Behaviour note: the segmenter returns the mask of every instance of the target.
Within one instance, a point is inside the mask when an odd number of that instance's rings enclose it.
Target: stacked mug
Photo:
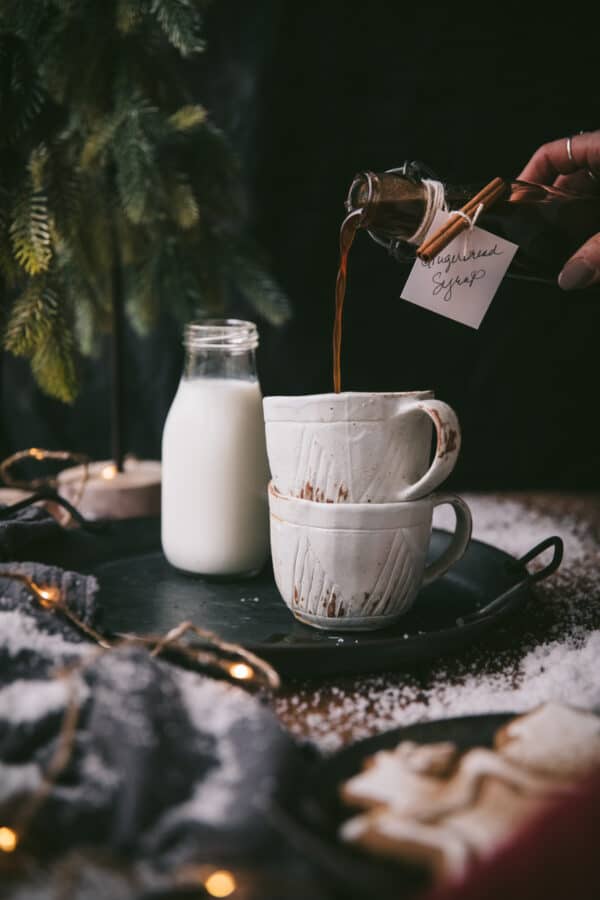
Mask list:
[[[439,577],[464,554],[471,536],[471,515],[464,501],[452,493],[433,494],[453,470],[460,450],[460,427],[454,411],[428,391],[404,393],[345,393],[287,397],[268,397],[263,400],[271,481],[269,485],[271,548],[275,580],[285,602],[296,618],[315,627],[336,630],[369,630],[381,628],[398,620],[410,609],[421,587]],[[439,558],[427,563],[434,508],[441,504],[453,505],[457,522],[450,542]],[[437,441],[432,459],[432,432]]]

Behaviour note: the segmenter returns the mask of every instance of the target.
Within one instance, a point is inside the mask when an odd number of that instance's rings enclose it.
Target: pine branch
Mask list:
[[[146,0],[118,0],[116,10],[116,25],[118,30],[123,34],[129,34],[137,29],[143,21],[144,17],[148,10],[148,5]]]
[[[74,324],[73,328],[74,338],[78,349],[82,356],[90,358],[98,358],[100,349],[100,339],[95,306],[89,297],[84,294],[76,293],[74,311]]]
[[[108,332],[110,328],[110,309],[99,309],[95,295],[91,289],[89,282],[79,265],[67,264],[61,273],[61,281],[65,290],[68,307],[73,310],[73,334],[76,345],[81,354],[89,357],[98,355],[100,348],[102,335]]]
[[[67,295],[72,296],[71,284],[80,285],[85,294],[93,303],[99,327],[105,328],[110,316],[111,292],[111,275],[113,263],[113,241],[111,213],[101,181],[96,180],[91,183],[84,182],[82,190],[78,227],[69,235],[69,248],[63,252],[61,260],[61,277],[67,288]],[[93,203],[95,196],[98,202]]]
[[[150,11],[156,18],[171,44],[178,49],[184,58],[201,53],[206,48],[201,36],[203,22],[199,7],[204,5],[195,0],[151,0]]]
[[[162,309],[182,321],[200,314],[222,314],[233,286],[258,314],[273,322],[284,322],[290,313],[287,301],[260,261],[257,248],[243,238],[244,208],[240,167],[225,136],[209,121],[205,108],[194,103],[199,87],[189,60],[203,51],[202,18],[208,0],[0,0],[0,107],[3,129],[0,139],[0,278],[19,293],[8,312],[4,339],[7,349],[30,359],[35,378],[47,393],[65,400],[73,399],[75,387],[74,351],[94,352],[101,332],[110,328],[110,304],[115,261],[123,272],[127,314],[138,331],[146,332],[155,325]]]
[[[10,197],[6,191],[0,191],[0,198],[2,201],[0,208],[0,272],[4,280],[6,286],[12,289],[16,287],[19,281],[21,273],[12,251],[12,246],[10,240],[9,223],[10,219],[8,211],[6,207],[10,201]]]
[[[156,158],[157,140],[161,135],[161,131],[158,111],[154,108],[141,103],[137,108],[132,109],[115,133],[112,149],[112,153],[117,169],[116,180],[124,210],[132,223],[151,222],[160,217],[164,207],[161,191],[161,172]]]
[[[80,164],[83,169],[91,169],[103,164],[106,160],[107,154],[110,149],[117,130],[126,118],[127,110],[121,109],[114,115],[100,120],[97,126],[91,130],[85,141],[80,157]]]
[[[22,139],[40,112],[45,102],[45,95],[28,53],[27,46],[19,37],[3,33],[0,37],[0,115],[2,123],[2,129],[0,133],[0,143],[14,145]]]
[[[183,174],[175,177],[170,182],[167,191],[167,200],[168,208],[171,218],[181,229],[186,230],[194,227],[198,222],[200,217],[199,208],[193,189]]]
[[[18,266],[15,261],[10,243],[3,235],[0,239],[0,272],[4,280],[5,285],[10,289],[14,289],[18,285],[21,273]]]
[[[249,304],[258,314],[272,324],[277,325],[283,324],[290,319],[291,310],[288,298],[266,269],[259,263],[257,249],[240,241],[232,247],[226,257],[226,263],[230,271],[230,275],[233,282]]]
[[[126,268],[124,281],[126,297],[126,310],[128,318],[136,332],[143,336],[147,335],[155,325],[159,316],[161,301],[159,286],[160,282],[160,253],[146,258],[139,266]]]
[[[110,112],[113,102],[113,74],[121,48],[117,41],[114,17],[114,3],[107,0],[75,0],[75,4],[66,11],[54,11],[36,37],[34,53],[45,88],[55,103],[66,110],[70,117],[85,127],[99,112],[103,114]]]
[[[52,257],[52,252],[47,194],[45,188],[45,170],[47,162],[47,152],[45,146],[40,146],[30,154],[27,177],[16,204],[13,221],[10,227],[10,231],[15,257],[24,270],[30,275],[37,275],[48,270]]]
[[[144,259],[136,266],[129,267],[126,271],[126,303],[128,316],[133,326],[139,334],[144,335],[156,324],[161,310],[166,311],[181,324],[199,316],[223,314],[229,277],[223,278],[219,267],[218,244],[201,227],[184,234],[174,234],[167,239],[149,255],[147,246]]]
[[[65,15],[73,15],[76,11],[80,10],[82,6],[86,5],[86,0],[62,0],[52,0],[53,5],[57,6]],[[90,5],[90,0],[87,0],[87,5]]]
[[[155,236],[149,229],[143,226],[133,225],[121,208],[115,208],[113,212],[113,227],[115,228],[116,240],[120,255],[121,262],[124,269],[139,264],[146,258],[149,248],[154,247]]]
[[[244,216],[242,205],[241,176],[238,162],[223,132],[211,123],[207,122],[193,133],[193,138],[177,145],[177,165],[179,170],[188,172],[195,194],[201,201],[203,217],[225,235],[239,232]]]
[[[183,322],[197,316],[200,310],[210,308],[210,299],[197,276],[195,271],[183,254],[180,247],[173,241],[167,247],[161,258],[160,283],[161,298],[164,308],[170,311],[177,321]]]
[[[187,132],[205,123],[207,115],[206,111],[201,105],[187,105],[180,108],[168,118],[168,123],[176,132]]]
[[[60,314],[57,293],[50,287],[46,276],[29,279],[25,288],[13,305],[4,334],[4,348],[17,356],[31,356],[39,345],[47,339],[53,330],[55,321]]]
[[[35,38],[40,26],[44,21],[52,4],[51,0],[29,0],[25,2],[21,0],[3,0],[0,12],[0,27],[12,32],[28,40]],[[58,4],[60,0],[55,0]]]
[[[49,395],[65,402],[72,402],[76,395],[77,383],[72,332],[66,319],[64,298],[57,293],[55,278],[51,281],[47,275],[30,279],[25,289],[14,304],[5,330],[4,341],[5,349],[18,356],[24,356],[30,359],[33,375],[40,388]]]
[[[69,247],[81,225],[81,211],[83,198],[82,177],[76,165],[70,159],[69,148],[62,139],[50,146],[46,172],[51,239],[57,253],[69,253]]]
[[[67,403],[72,403],[77,395],[77,379],[72,332],[62,320],[56,322],[54,328],[47,338],[38,345],[31,359],[31,366],[34,377],[39,387],[49,396]]]

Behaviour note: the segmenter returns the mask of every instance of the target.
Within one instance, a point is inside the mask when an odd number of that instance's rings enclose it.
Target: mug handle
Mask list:
[[[463,557],[470,541],[472,530],[472,519],[470,509],[462,498],[454,494],[441,494],[434,498],[433,508],[443,504],[450,504],[454,509],[456,516],[456,527],[450,543],[440,556],[425,568],[422,584],[424,586],[435,580],[445,573],[453,564]]]
[[[430,467],[420,479],[407,487],[397,495],[397,500],[403,501],[421,498],[433,492],[452,472],[458,459],[461,443],[461,432],[457,417],[453,409],[447,404],[438,400],[430,399],[415,402],[409,409],[403,410],[402,415],[406,415],[418,411],[425,413],[433,422],[436,432],[437,441],[435,455]]]

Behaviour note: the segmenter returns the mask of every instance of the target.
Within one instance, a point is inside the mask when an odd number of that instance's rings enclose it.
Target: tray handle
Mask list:
[[[539,543],[519,559],[515,561],[515,566],[521,567],[525,566],[549,548],[553,548],[554,552],[552,558],[546,566],[532,573],[527,572],[525,577],[479,610],[456,620],[456,625],[460,627],[480,621],[491,615],[506,611],[518,605],[519,597],[525,586],[536,583],[548,577],[556,571],[560,565],[563,557],[564,545],[562,539],[557,536],[550,536]]]

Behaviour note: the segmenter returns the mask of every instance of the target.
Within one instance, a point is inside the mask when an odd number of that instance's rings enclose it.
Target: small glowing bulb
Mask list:
[[[38,585],[36,592],[40,603],[43,607],[48,608],[54,606],[60,599],[61,594],[59,588],[51,586],[39,587]]]
[[[221,898],[230,896],[236,889],[236,882],[234,876],[229,872],[225,870],[216,870],[205,881],[204,886],[209,894],[214,897]]]
[[[116,477],[117,471],[115,464],[110,464],[106,466],[101,470],[101,477],[106,480],[110,480]]]
[[[254,671],[252,667],[244,663],[234,663],[229,668],[229,674],[234,678],[238,680],[248,680],[254,678]]]
[[[31,456],[37,460],[43,460],[45,455],[43,451],[37,448],[31,448],[29,452]]]
[[[3,826],[5,827],[0,827],[0,852],[10,853],[14,851],[18,844],[18,835],[13,829]]]

